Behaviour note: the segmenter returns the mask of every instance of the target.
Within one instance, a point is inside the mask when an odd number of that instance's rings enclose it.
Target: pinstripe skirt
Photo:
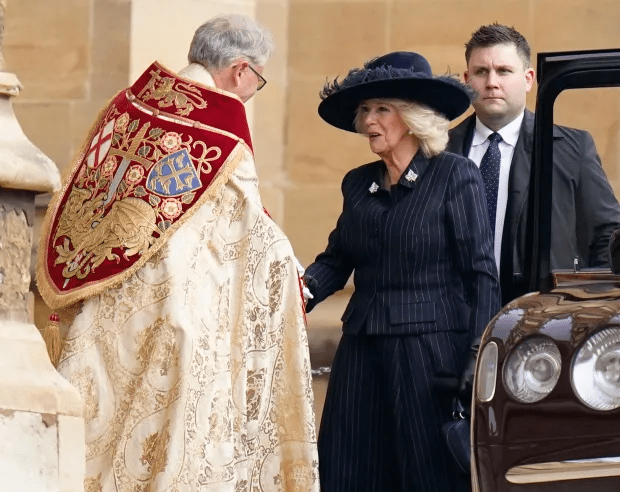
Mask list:
[[[430,334],[406,336],[345,335],[341,338],[333,363],[318,439],[321,492],[387,492],[391,491],[424,492],[469,491],[468,479],[457,473],[440,432],[441,425],[451,417],[450,398],[434,392],[432,385],[433,377],[438,369],[458,374],[462,364],[467,344],[467,333],[442,332]]]

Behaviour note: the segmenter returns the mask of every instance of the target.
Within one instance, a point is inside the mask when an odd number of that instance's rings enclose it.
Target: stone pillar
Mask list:
[[[2,46],[4,30],[4,22],[6,6],[6,0],[0,0],[0,71],[4,71],[5,65],[3,56],[1,48]]]
[[[73,492],[83,491],[85,464],[85,444],[81,402],[78,391],[56,372],[48,357],[44,341],[33,323],[33,295],[30,291],[31,277],[30,273],[35,197],[37,193],[57,191],[60,187],[60,176],[56,165],[27,139],[15,117],[10,100],[19,94],[21,87],[16,75],[6,72],[1,47],[6,7],[6,0],[0,0],[0,441],[0,482],[2,490]]]

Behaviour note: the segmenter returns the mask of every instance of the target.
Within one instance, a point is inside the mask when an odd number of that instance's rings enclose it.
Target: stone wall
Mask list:
[[[375,56],[394,50],[416,50],[428,58],[436,74],[448,72],[462,74],[465,69],[464,44],[478,27],[495,21],[513,26],[529,39],[536,64],[536,52],[620,47],[620,2],[613,0],[532,0],[525,1],[461,0],[290,0],[288,51],[289,80],[287,112],[285,168],[291,187],[286,191],[284,228],[291,240],[301,261],[306,265],[325,247],[328,235],[334,226],[342,205],[340,181],[348,169],[377,158],[368,149],[368,143],[358,136],[338,130],[324,123],[317,115],[318,93],[326,78],[345,75],[349,69]],[[616,191],[620,193],[620,155],[618,146],[620,107],[620,88],[562,94],[556,104],[556,118],[560,123],[589,129],[593,134],[607,173]],[[536,86],[528,97],[528,107],[534,110]]]
[[[3,70],[5,65],[2,51],[2,47],[4,32],[4,25],[5,21],[4,20],[5,16],[6,4],[6,0],[0,0],[0,70]]]
[[[22,94],[14,104],[15,111],[24,131],[41,150],[56,162],[62,173],[78,149],[99,110],[114,94],[128,83],[130,18],[131,1],[123,0],[16,0],[8,4],[4,49],[7,67],[18,76],[24,87]]]
[[[374,158],[363,138],[328,127],[317,115],[318,93],[326,78],[345,75],[348,69],[374,56],[393,50],[416,50],[428,57],[436,73],[462,73],[465,67],[463,44],[479,25],[496,21],[513,25],[530,39],[534,53],[541,51],[620,47],[620,3],[615,0],[425,0],[136,0],[17,0],[8,5],[4,49],[7,65],[20,79],[25,87],[14,108],[28,137],[63,169],[67,167],[98,111],[113,94],[131,82],[154,58],[175,70],[184,66],[187,47],[196,26],[212,15],[233,10],[254,16],[273,32],[278,49],[264,73],[269,83],[248,105],[263,196],[266,207],[290,237],[301,261],[306,265],[321,251],[341,209],[340,181],[348,169]],[[618,146],[620,88],[561,95],[556,113],[560,122],[592,130],[606,169],[614,187],[620,191],[620,150]],[[527,102],[533,109],[536,94],[533,90]]]

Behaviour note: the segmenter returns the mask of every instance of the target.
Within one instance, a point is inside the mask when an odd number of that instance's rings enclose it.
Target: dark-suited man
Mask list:
[[[453,492],[467,490],[467,480],[457,474],[452,458],[442,441],[440,426],[451,418],[451,408],[432,385],[438,373],[470,374],[465,361],[472,339],[479,336],[499,308],[499,289],[481,174],[470,160],[444,151],[448,138],[449,121],[461,115],[470,105],[469,93],[457,80],[447,77],[433,77],[427,60],[416,53],[395,52],[368,62],[363,68],[351,70],[345,79],[326,85],[318,114],[334,127],[366,135],[371,150],[382,159],[351,170],[342,180],[343,210],[326,248],[307,269],[305,278],[314,297],[307,304],[308,309],[343,287],[353,271],[355,290],[342,318],[344,333],[335,356],[319,433],[319,467],[322,492]]]
[[[480,167],[485,183],[491,223],[495,222],[495,256],[499,270],[503,304],[527,292],[529,285],[529,266],[524,263],[528,198],[533,141],[534,114],[525,108],[526,94],[532,87],[535,77],[534,69],[530,67],[530,46],[524,37],[513,28],[497,24],[478,28],[466,45],[467,70],[464,74],[465,80],[478,94],[473,103],[475,114],[465,120],[451,131],[447,150],[469,157]],[[612,232],[620,226],[620,208],[603,170],[592,138],[588,132],[555,125],[553,133],[554,142],[553,163],[553,198],[551,244],[551,269],[572,268],[576,257],[581,267],[609,267],[608,243]],[[493,151],[491,140],[498,140],[497,146],[502,156],[495,159],[485,158],[487,151]]]

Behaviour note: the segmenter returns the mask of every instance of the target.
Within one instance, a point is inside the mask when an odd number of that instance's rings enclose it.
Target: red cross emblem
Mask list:
[[[89,152],[86,160],[88,168],[95,168],[99,166],[106,156],[111,145],[111,141],[114,127],[115,119],[112,119],[96,134],[91,143]]]

